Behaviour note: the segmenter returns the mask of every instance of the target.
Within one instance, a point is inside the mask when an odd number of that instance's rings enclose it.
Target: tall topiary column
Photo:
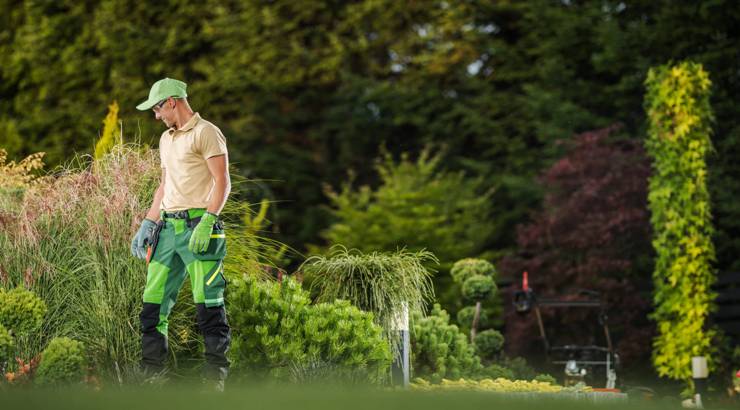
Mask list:
[[[648,199],[654,233],[652,242],[656,252],[655,270],[653,276],[655,285],[654,298],[655,310],[652,317],[657,323],[658,334],[653,342],[653,363],[659,375],[679,380],[691,380],[691,356],[707,356],[711,367],[711,342],[714,332],[705,325],[714,297],[710,287],[716,278],[711,264],[715,261],[715,251],[711,241],[712,229],[709,195],[706,184],[707,169],[705,157],[712,148],[710,136],[713,117],[709,101],[711,82],[700,64],[684,62],[677,65],[667,65],[651,69],[646,80],[647,91],[645,104],[649,121],[649,128],[646,148],[652,160],[653,173],[650,179]]]

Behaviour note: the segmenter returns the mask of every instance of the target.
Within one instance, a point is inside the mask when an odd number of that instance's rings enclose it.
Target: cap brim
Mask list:
[[[158,101],[147,100],[136,106],[137,109],[143,111],[145,111],[151,109]]]

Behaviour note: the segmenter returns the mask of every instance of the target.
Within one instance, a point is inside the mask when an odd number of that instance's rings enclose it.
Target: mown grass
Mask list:
[[[44,391],[14,391],[0,394],[0,408],[22,408],[26,410],[52,408],[56,410],[114,409],[156,409],[171,408],[180,410],[209,408],[218,409],[274,409],[329,410],[333,409],[372,410],[401,410],[422,409],[426,410],[501,409],[524,409],[545,408],[549,410],[610,409],[672,409],[681,408],[678,400],[636,401],[623,401],[611,403],[596,403],[566,399],[514,399],[491,393],[473,392],[450,392],[438,393],[407,391],[395,391],[323,386],[271,385],[273,386],[229,387],[225,393],[203,392],[199,386],[185,386],[160,389],[134,389],[108,390],[97,392],[86,390]]]

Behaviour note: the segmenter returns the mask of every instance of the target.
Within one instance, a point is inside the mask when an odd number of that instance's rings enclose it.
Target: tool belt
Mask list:
[[[162,220],[169,219],[186,219],[186,226],[191,229],[195,227],[201,220],[201,215],[206,211],[198,209],[193,212],[193,210],[184,210],[169,212],[161,211],[161,216]],[[223,229],[223,224],[219,219],[214,226],[217,229]],[[198,216],[191,217],[190,214],[198,214]]]

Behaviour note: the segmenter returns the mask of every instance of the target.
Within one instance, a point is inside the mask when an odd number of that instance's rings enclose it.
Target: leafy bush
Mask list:
[[[10,351],[13,347],[14,341],[8,329],[1,324],[0,325],[0,370],[4,369],[3,365],[11,356]]]
[[[497,273],[494,265],[487,261],[482,259],[470,258],[466,258],[458,261],[451,268],[450,273],[454,281],[459,284],[463,284],[470,277],[477,275],[489,276],[495,278]]]
[[[552,376],[548,374],[539,374],[532,380],[545,383],[549,383],[552,385],[557,385],[557,380]]]
[[[383,379],[390,362],[390,350],[380,327],[374,324],[372,314],[364,312],[344,301],[311,305],[307,292],[293,279],[287,278],[281,283],[259,280],[245,275],[242,279],[233,281],[229,299],[230,322],[234,336],[233,344],[230,352],[236,370],[271,376],[280,379],[291,379],[295,381],[327,374],[346,379],[378,382]]]
[[[480,357],[488,361],[490,361],[499,356],[502,350],[504,343],[504,337],[498,330],[489,329],[476,334],[474,341],[476,351]]]
[[[0,288],[0,324],[10,330],[16,335],[23,335],[34,331],[40,328],[47,310],[46,304],[37,296],[31,291],[19,287],[7,291]]]
[[[416,314],[413,319],[413,330],[411,336],[411,342],[412,358],[414,374],[421,377],[427,377],[434,382],[438,382],[445,378],[451,378],[455,379],[477,374],[481,368],[480,360],[464,334],[460,332],[457,326],[449,323],[449,315],[439,305],[435,304],[430,315],[424,318]]]
[[[507,358],[502,361],[502,365],[507,368],[511,370],[514,374],[515,379],[520,380],[531,380],[535,378],[537,374],[533,368],[529,365],[523,357]]]
[[[501,378],[509,380],[515,380],[515,376],[512,370],[500,365],[494,363],[487,366],[482,369],[479,373],[479,377],[484,379],[486,378],[495,380]]]
[[[496,288],[495,282],[490,276],[475,275],[466,279],[463,285],[462,290],[463,297],[468,300],[477,302],[487,298]]]
[[[402,250],[384,253],[375,252],[364,254],[357,250],[349,251],[341,246],[335,246],[329,257],[315,256],[308,259],[300,269],[313,280],[311,285],[312,289],[318,289],[320,301],[328,302],[338,299],[348,300],[364,311],[373,313],[376,321],[383,329],[386,337],[397,352],[397,318],[406,309],[410,315],[423,313],[425,305],[434,296],[430,272],[425,268],[425,264],[438,262],[434,255],[427,251],[409,252]]]
[[[659,375],[691,382],[691,356],[706,356],[711,373],[716,363],[716,348],[711,341],[717,332],[706,323],[716,294],[710,289],[716,278],[712,265],[715,260],[715,250],[712,240],[713,232],[710,195],[707,186],[707,166],[705,158],[713,149],[710,137],[713,115],[710,103],[711,80],[700,64],[684,62],[673,66],[666,65],[651,69],[645,82],[647,89],[645,104],[650,124],[646,148],[652,159],[654,171],[650,179],[648,200],[654,234],[652,243],[656,251],[655,271],[653,275],[655,287],[654,296],[655,310],[651,317],[657,321],[658,334],[653,342],[653,363]]]
[[[59,386],[83,382],[86,371],[86,361],[84,351],[83,344],[79,342],[66,337],[52,338],[52,340],[43,352],[41,356],[41,361],[36,371],[35,383],[41,386]]]

